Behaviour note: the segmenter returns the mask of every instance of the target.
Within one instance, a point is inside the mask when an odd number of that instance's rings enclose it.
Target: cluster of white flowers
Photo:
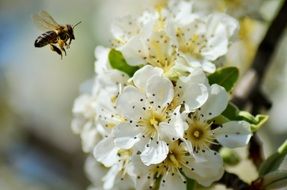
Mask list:
[[[72,127],[73,131],[81,136],[84,151],[91,154],[86,163],[86,171],[93,184],[91,189],[177,189],[186,189],[187,178],[192,179],[204,186],[209,186],[222,177],[224,170],[223,161],[215,147],[222,146],[232,148],[243,146],[247,144],[251,136],[250,124],[244,121],[228,121],[219,125],[214,121],[227,107],[229,100],[228,94],[224,88],[217,84],[210,85],[208,80],[207,75],[214,72],[220,58],[227,53],[228,47],[238,28],[238,22],[226,14],[218,13],[209,14],[192,11],[192,5],[184,1],[172,1],[165,7],[158,6],[155,10],[146,11],[140,17],[134,18],[130,16],[120,19],[111,27],[114,38],[112,45],[116,51],[121,52],[128,65],[138,68],[132,76],[112,67],[109,60],[110,48],[96,47],[96,75],[91,94],[84,94],[76,99],[73,110],[74,116]]]

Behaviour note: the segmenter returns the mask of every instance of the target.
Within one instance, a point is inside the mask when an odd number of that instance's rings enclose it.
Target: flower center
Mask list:
[[[180,28],[178,28],[176,34],[177,37],[179,42],[179,49],[181,52],[189,54],[197,58],[201,58],[202,56],[201,54],[203,49],[207,46],[207,40],[205,35],[192,34],[187,40],[184,33]]]
[[[120,170],[122,178],[124,178],[125,175],[127,171],[126,170],[128,164],[129,164],[132,154],[132,150],[130,149],[120,149],[117,154],[119,157],[119,161],[121,165],[121,168],[123,169]]]
[[[187,153],[179,141],[173,141],[169,146],[169,154],[168,154],[166,159],[161,163],[155,166],[152,170],[152,172],[161,175],[165,175],[167,171],[174,173],[180,172],[179,170],[186,164],[185,157]]]
[[[190,118],[192,119],[188,119],[189,128],[188,129],[185,133],[185,139],[189,140],[191,142],[193,146],[196,151],[204,149],[209,148],[212,143],[213,143],[214,139],[212,131],[210,128],[210,127],[212,123],[202,122],[204,121],[197,120],[194,118]]]
[[[159,113],[153,110],[150,110],[148,114],[148,117],[139,121],[139,124],[144,127],[145,127],[144,134],[144,135],[152,137],[156,137],[155,136],[157,133],[158,127],[159,129],[159,124],[167,119],[167,116],[165,112]]]
[[[182,145],[181,141],[173,141],[169,146],[169,153],[166,158],[162,163],[154,165],[150,168],[148,174],[147,178],[151,180],[149,180],[150,185],[150,189],[152,189],[156,184],[156,182],[159,178],[161,181],[161,183],[165,183],[167,179],[166,180],[167,174],[168,174],[172,176],[179,176],[182,180],[183,183],[186,183],[186,180],[181,171],[183,167],[190,168],[188,165],[189,165],[189,161],[187,160],[187,156],[189,156],[189,154]]]
[[[147,63],[156,67],[162,68],[163,69],[165,73],[169,71],[172,66],[173,66],[177,56],[176,55],[176,51],[175,47],[170,44],[170,38],[163,32],[159,32],[154,34],[150,39],[147,39],[148,49],[149,52],[147,57],[144,57]]]

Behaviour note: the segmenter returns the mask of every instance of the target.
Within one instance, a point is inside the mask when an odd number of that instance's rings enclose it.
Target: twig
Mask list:
[[[242,109],[250,105],[252,114],[257,114],[263,109],[267,110],[271,108],[271,102],[262,91],[262,83],[267,70],[271,63],[271,59],[274,53],[284,31],[286,27],[287,21],[287,1],[285,0],[281,8],[276,17],[275,17],[259,47],[253,63],[234,91],[234,97],[232,100],[232,102]],[[255,134],[251,141],[249,147],[249,156],[257,168],[263,160],[262,149],[261,144],[258,139],[258,138]]]
[[[252,114],[258,114],[262,108],[267,110],[271,108],[271,103],[262,91],[261,89],[263,80],[267,70],[271,63],[271,59],[274,53],[284,31],[287,23],[287,1],[285,0],[279,12],[272,22],[267,32],[258,49],[253,63],[250,68],[239,83],[234,91],[234,96],[232,102],[240,108],[243,109],[250,105]],[[256,180],[249,185],[245,182],[240,179],[237,175],[231,173],[225,172],[222,178],[217,182],[223,184],[227,187],[232,188],[235,190],[257,190],[261,189],[261,184],[260,179]],[[262,148],[257,136],[256,137],[256,133],[251,139],[249,147],[249,158],[253,161],[254,165],[258,168],[263,161]]]
[[[248,184],[239,178],[236,174],[230,173],[226,171],[225,171],[224,175],[222,177],[217,183],[224,184],[227,188],[231,188],[235,190],[249,190],[250,188],[249,189],[249,184]]]
[[[250,68],[239,83],[237,87],[234,91],[234,97],[232,101],[241,108],[247,107],[247,104],[251,104],[251,110],[253,114],[257,114],[261,108],[270,109],[271,107],[271,103],[262,91],[261,87],[265,74],[271,63],[271,59],[286,27],[287,21],[287,1],[285,0],[280,10],[277,15],[274,19],[269,28],[257,51],[257,53],[254,59],[253,63]]]

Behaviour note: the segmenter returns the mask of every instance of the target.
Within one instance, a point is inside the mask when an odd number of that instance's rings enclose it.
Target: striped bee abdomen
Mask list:
[[[34,46],[37,47],[42,47],[47,45],[48,44],[55,43],[57,42],[57,38],[58,36],[56,32],[52,31],[48,31],[42,34],[38,37],[37,38],[35,41]]]

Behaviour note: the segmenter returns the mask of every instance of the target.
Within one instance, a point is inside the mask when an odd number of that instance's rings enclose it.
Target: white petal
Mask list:
[[[109,170],[108,173],[104,176],[102,180],[104,181],[104,189],[112,189],[114,185],[115,181],[116,178],[118,173],[119,173],[121,168],[119,164],[117,164],[113,165]]]
[[[184,132],[187,127],[187,123],[185,122],[183,117],[180,112],[180,106],[175,109],[176,110],[172,113],[172,117],[170,122],[169,123],[165,122],[161,122],[159,126],[159,133],[161,138],[165,138],[169,140],[175,140],[179,138],[183,138]]]
[[[189,159],[189,163],[190,169],[188,169],[184,168],[184,172],[187,176],[188,177],[194,179],[200,184],[204,186],[209,186],[214,182],[220,179],[222,176],[224,172],[223,162],[222,159],[219,154],[213,151],[208,151],[207,149],[205,153],[200,153],[199,157],[200,156],[204,158],[199,162],[194,161]]]
[[[115,141],[114,139],[115,146],[116,146],[122,149],[128,149],[132,147],[133,147],[133,145],[137,143],[140,139],[138,136],[140,135],[140,131],[138,128],[127,123],[122,123],[115,127],[114,131]]]
[[[140,65],[145,65],[146,62],[145,61],[141,53],[139,53],[139,51],[140,49],[143,54],[144,46],[145,46],[143,41],[141,40],[139,36],[135,36],[127,42],[120,50],[122,53],[124,57],[128,64],[133,66]]]
[[[74,118],[72,120],[71,125],[72,131],[76,134],[80,134],[80,133],[82,130],[84,125],[86,124],[87,120],[87,119],[82,116],[74,116]]]
[[[168,147],[166,142],[162,141],[155,141],[155,140],[151,142],[148,147],[146,146],[144,150],[141,154],[141,159],[143,163],[147,166],[151,165],[152,164],[157,164],[162,162],[166,157],[168,153]]]
[[[81,133],[82,148],[84,152],[91,152],[95,146],[96,144],[100,139],[101,138],[95,126],[91,125],[91,123],[87,123],[83,128],[83,129]]]
[[[86,94],[82,94],[82,95],[78,97],[75,101],[73,106],[73,110],[72,110],[74,114],[82,114],[86,117],[87,117],[91,116],[95,114],[95,109],[93,105],[94,98],[90,95]]]
[[[231,122],[224,123],[222,127],[219,127],[214,130],[215,136],[218,142],[224,146],[230,148],[234,148],[243,146],[247,145],[252,135],[252,134],[249,123],[244,121],[229,121]]]
[[[190,87],[189,88],[183,89],[183,93],[181,98],[185,103],[188,106],[189,110],[193,110],[198,108],[202,106],[206,101],[208,98],[208,89],[205,85],[201,84],[192,84],[188,86]]]
[[[228,102],[228,95],[225,89],[222,87],[216,84],[213,84],[210,89],[210,93],[207,101],[206,102],[201,108],[199,112],[201,114],[202,114],[204,119],[208,120],[213,118],[219,115],[224,111],[227,106]]]
[[[135,18],[129,15],[127,16],[125,16],[118,19],[113,23],[112,23],[111,27],[111,31],[115,39],[119,39],[128,40],[131,35],[136,35],[139,28],[138,29],[137,23]]]
[[[202,50],[202,54],[207,60],[214,61],[219,57],[225,54],[226,54],[228,47],[228,40],[225,28],[224,27],[222,24],[218,24],[220,25],[217,25],[216,30],[212,35],[212,37],[209,37],[207,47]]]
[[[108,55],[110,51],[110,49],[108,48],[106,48],[102,46],[97,46],[95,50],[95,55],[96,59],[95,66],[95,72],[97,73],[101,73],[107,70],[109,69],[107,68],[110,68],[109,60],[108,59]]]
[[[155,67],[149,66],[151,65],[147,65],[138,70],[134,73],[133,78],[132,78],[135,85],[137,87],[141,89],[146,89],[146,86],[147,82],[151,77],[156,76],[161,76],[163,72],[162,69]]]
[[[216,69],[216,68],[215,64],[205,60],[202,62],[202,69],[206,72],[210,73],[214,73]]]
[[[229,38],[233,36],[237,31],[239,28],[239,24],[237,20],[231,17],[226,14],[220,13],[213,13],[215,14],[211,14],[208,16],[208,20],[209,30],[214,31],[217,25],[218,26],[220,24],[224,25],[225,31],[226,29],[227,37]]]
[[[162,190],[174,190],[176,189],[181,190],[186,189],[186,183],[183,182],[185,181],[178,176],[180,174],[172,176],[171,174],[168,174],[165,179],[164,177],[162,181],[161,179],[161,184],[159,189]],[[165,183],[163,183],[163,180],[165,180]]]
[[[107,137],[109,138],[105,138],[98,143],[94,149],[93,154],[97,161],[101,162],[102,163],[107,167],[109,167],[118,162],[118,157],[117,155],[119,148],[116,147],[113,142],[114,139],[111,137]]]
[[[127,118],[127,119],[132,120],[137,120],[141,117],[143,117],[145,112],[144,112],[143,108],[145,105],[146,98],[145,97],[137,88],[131,86],[127,86],[129,87],[124,88],[123,92],[119,96],[117,102],[117,110]]]
[[[108,169],[101,164],[101,163],[96,161],[94,157],[90,156],[86,159],[85,163],[84,168],[88,178],[93,184],[98,186],[102,186],[101,181],[102,177],[106,174],[107,170]],[[95,172],[96,171],[98,172]]]
[[[158,76],[154,76],[148,80],[146,92],[148,97],[149,101],[154,101],[154,104],[152,105],[164,107],[165,106],[173,100],[174,94],[173,85],[170,80],[164,77]]]
[[[183,84],[182,83],[187,85],[192,84],[197,84],[201,83],[207,86],[209,86],[208,80],[205,73],[203,72],[201,68],[194,68],[190,74],[186,77],[180,77],[179,84]]]

